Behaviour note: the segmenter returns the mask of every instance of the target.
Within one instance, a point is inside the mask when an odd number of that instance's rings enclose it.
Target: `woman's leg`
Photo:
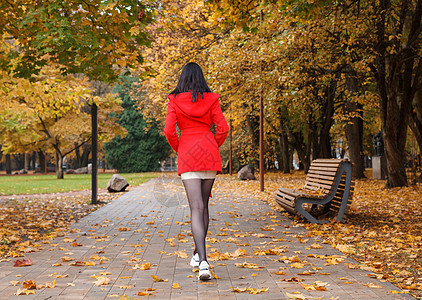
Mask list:
[[[205,232],[205,238],[207,235],[209,223],[209,209],[208,207],[209,199],[213,184],[215,179],[203,179],[202,182],[202,196],[204,204],[204,211],[203,215]]]
[[[196,253],[198,253],[200,261],[206,259],[205,238],[206,234],[204,220],[204,214],[205,204],[203,200],[202,185],[202,179],[187,179],[182,181],[184,185],[189,203],[190,208],[191,222],[191,229],[195,244],[195,249]]]

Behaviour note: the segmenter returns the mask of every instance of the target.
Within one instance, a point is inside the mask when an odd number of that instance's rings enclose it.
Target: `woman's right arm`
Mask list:
[[[178,150],[179,139],[176,132],[176,125],[177,123],[176,112],[171,102],[169,100],[168,104],[168,107],[164,133],[170,146],[177,152]]]
[[[218,147],[220,147],[224,142],[226,138],[229,131],[229,126],[228,126],[223,114],[220,106],[218,100],[217,100],[212,110],[212,121],[215,123],[216,127],[216,131],[215,138],[217,142]]]

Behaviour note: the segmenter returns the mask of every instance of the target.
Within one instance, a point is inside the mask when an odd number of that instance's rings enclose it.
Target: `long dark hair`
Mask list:
[[[202,70],[199,65],[193,62],[189,62],[191,63],[186,64],[183,69],[176,87],[170,94],[174,94],[175,98],[179,93],[192,92],[192,102],[198,101],[199,93],[201,94],[201,98],[204,98],[203,94],[211,91],[207,84],[203,74]]]

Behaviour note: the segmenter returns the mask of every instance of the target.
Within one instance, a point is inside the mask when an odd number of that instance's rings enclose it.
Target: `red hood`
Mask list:
[[[219,94],[213,93],[204,93],[204,99],[199,95],[198,101],[192,103],[192,95],[189,91],[184,93],[178,94],[176,98],[172,94],[168,96],[169,100],[176,106],[185,114],[192,117],[201,117],[207,113],[215,102],[218,101]]]

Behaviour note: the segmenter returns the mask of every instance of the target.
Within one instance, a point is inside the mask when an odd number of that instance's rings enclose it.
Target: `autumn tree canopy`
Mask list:
[[[265,144],[267,165],[271,165],[276,157],[285,172],[289,172],[293,151],[297,154],[306,171],[312,158],[342,156],[346,150],[349,158],[355,163],[355,177],[364,177],[364,156],[372,156],[372,138],[379,130],[383,129],[388,170],[388,187],[407,185],[405,169],[407,127],[411,127],[416,138],[422,132],[419,128],[421,51],[420,46],[421,0],[393,2],[382,0],[326,2],[276,1],[248,1],[224,0],[219,1],[197,1],[172,3],[163,1],[157,9],[156,22],[148,26],[154,41],[145,51],[146,65],[157,73],[146,84],[150,97],[140,103],[146,113],[163,117],[165,113],[166,95],[176,83],[177,77],[186,62],[193,60],[201,64],[213,90],[221,94],[221,102],[227,118],[233,121],[233,148],[239,165],[256,161],[258,145],[258,99],[262,91],[265,105]]]
[[[61,72],[70,74],[84,73],[91,79],[96,79],[104,81],[114,81],[122,70],[136,66],[143,61],[142,55],[138,50],[141,45],[148,45],[150,41],[148,35],[142,28],[151,21],[151,12],[146,2],[138,5],[134,2],[129,0],[117,1],[83,0],[71,1],[45,1],[25,0],[23,1],[1,1],[0,6],[0,31],[6,41],[15,41],[16,45],[10,52],[0,51],[0,68],[13,72],[14,76],[30,78],[32,74],[38,74],[43,66],[53,62],[61,65]],[[143,14],[139,22],[138,15],[142,9]],[[17,64],[10,64],[12,60],[16,60]]]
[[[152,12],[147,2],[135,4],[131,1],[29,1],[4,1],[0,3],[0,12],[2,16],[0,23],[0,68],[2,85],[0,111],[1,111],[0,128],[6,128],[1,132],[2,142],[2,151],[9,153],[23,152],[42,149],[48,151],[52,147],[56,156],[58,168],[58,178],[64,177],[61,168],[63,156],[71,152],[89,141],[91,137],[89,122],[90,114],[89,105],[95,102],[99,107],[99,141],[108,141],[118,134],[124,135],[124,129],[113,122],[116,120],[110,117],[111,112],[118,113],[121,109],[119,99],[109,94],[98,96],[92,87],[91,80],[113,83],[121,73],[128,72],[143,61],[142,54],[139,50],[141,45],[148,45],[150,41],[148,34],[143,28],[151,21]]]

